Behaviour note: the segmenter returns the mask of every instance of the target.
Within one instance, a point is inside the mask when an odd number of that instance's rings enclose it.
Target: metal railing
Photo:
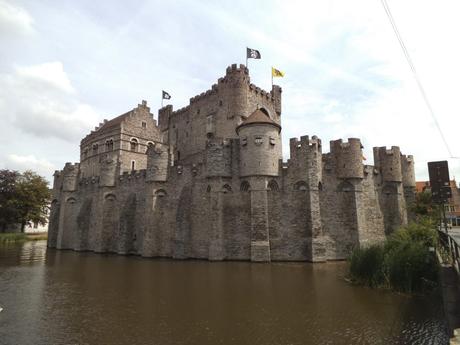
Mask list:
[[[439,240],[441,244],[448,253],[452,262],[453,267],[455,268],[458,274],[460,274],[460,246],[456,241],[454,238],[444,231],[438,229]]]

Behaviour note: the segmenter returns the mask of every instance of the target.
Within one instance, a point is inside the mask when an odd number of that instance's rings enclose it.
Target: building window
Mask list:
[[[97,154],[98,152],[98,144],[93,144],[93,148],[92,146],[93,150],[93,154]]]
[[[271,137],[270,136],[270,141],[269,139],[270,145],[274,146],[275,144],[275,138]]]
[[[450,210],[451,212],[455,212],[455,206],[450,206]]]
[[[109,151],[113,151],[113,140],[111,139],[109,140],[107,140],[106,143],[106,151],[109,152]]]
[[[131,170],[134,171],[136,167],[135,168],[135,163],[137,163],[133,160],[132,162],[131,160]]]
[[[143,121],[142,124],[142,128],[144,128],[145,130],[146,126],[146,122]]]
[[[134,152],[137,152],[138,148],[138,140],[134,138],[132,138],[130,142],[130,150]]]
[[[241,144],[242,146],[246,146],[247,144],[247,137],[242,137],[241,140]]]
[[[148,142],[147,145],[146,153],[147,151],[148,150],[154,148],[155,144],[153,142]]]
[[[261,145],[263,143],[263,139],[262,136],[256,136],[254,141],[256,145]]]

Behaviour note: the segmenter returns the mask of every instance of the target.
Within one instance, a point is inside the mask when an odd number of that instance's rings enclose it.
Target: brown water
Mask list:
[[[0,344],[24,345],[77,344],[278,344],[448,344],[440,297],[411,297],[349,285],[343,279],[346,263],[316,264],[294,263],[253,264],[245,262],[220,262],[159,260],[66,251],[46,250],[46,242],[29,242],[20,245],[0,246],[0,306],[4,308],[0,315]]]

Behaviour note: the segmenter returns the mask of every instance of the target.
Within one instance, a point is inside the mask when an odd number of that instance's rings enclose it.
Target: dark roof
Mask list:
[[[259,109],[257,109],[249,116],[238,126],[237,125],[236,131],[238,132],[239,128],[246,125],[255,124],[269,124],[278,127],[280,131],[281,130],[281,126],[277,123],[272,120],[263,110]]]

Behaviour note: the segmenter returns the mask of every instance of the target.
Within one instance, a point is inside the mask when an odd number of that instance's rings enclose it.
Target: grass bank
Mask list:
[[[47,240],[48,234],[45,232],[41,233],[0,233],[0,243],[8,243],[19,242],[32,241],[43,240]]]
[[[387,238],[384,244],[370,246],[366,248],[359,248],[354,250],[349,259],[349,276],[351,281],[366,286],[391,289],[402,292],[413,293],[427,292],[438,286],[438,274],[439,266],[434,251],[438,244],[437,233],[432,223],[428,220],[423,220],[417,223],[412,223],[401,228]]]

